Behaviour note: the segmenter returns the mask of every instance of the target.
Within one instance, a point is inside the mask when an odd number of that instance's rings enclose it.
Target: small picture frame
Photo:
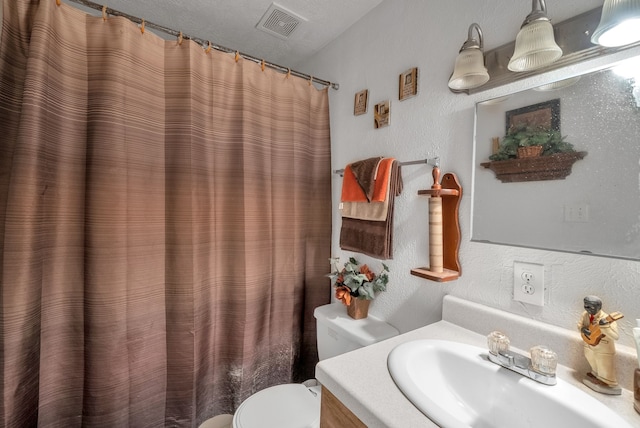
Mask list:
[[[368,88],[363,90],[355,94],[354,105],[354,116],[358,116],[367,113],[368,99]]]
[[[391,125],[390,124],[390,101],[386,100],[375,105],[374,108],[374,128],[377,129]]]
[[[408,70],[403,73],[399,75],[399,100],[401,101],[412,97],[417,95],[418,77],[418,68],[416,67]]]
[[[505,119],[506,125],[506,132],[508,133],[510,128],[514,127],[525,126],[560,131],[560,98],[551,100],[513,110],[507,111]]]

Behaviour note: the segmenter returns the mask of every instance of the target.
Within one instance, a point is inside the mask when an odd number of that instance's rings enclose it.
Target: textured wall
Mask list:
[[[436,283],[410,275],[411,268],[428,265],[427,199],[417,196],[417,190],[431,187],[430,167],[424,166],[404,167],[404,193],[396,200],[394,258],[389,264],[392,274],[388,292],[381,294],[372,305],[373,312],[387,319],[403,332],[441,319],[442,295],[450,294],[567,328],[574,328],[582,309],[582,298],[588,294],[597,294],[604,299],[606,309],[623,311],[627,317],[619,323],[623,334],[618,344],[632,346],[631,327],[634,318],[640,318],[640,262],[621,260],[470,242],[472,155],[475,102],[496,97],[550,80],[557,72],[469,96],[452,94],[446,86],[454,60],[472,22],[478,22],[484,31],[486,49],[492,49],[513,40],[531,5],[527,0],[522,2],[458,0],[454,2],[431,0],[386,0],[303,66],[307,72],[340,83],[340,91],[331,91],[332,163],[335,170],[353,161],[376,155],[392,156],[405,161],[440,155],[443,172],[456,172],[464,188],[460,217],[462,230],[461,259],[463,274],[456,282]],[[545,264],[545,280],[548,290],[546,305],[541,308],[512,301],[512,273],[514,260]],[[601,5],[598,0],[566,0],[547,3],[550,17],[556,22]],[[398,75],[416,65],[420,69],[418,97],[398,102]],[[334,211],[333,254],[344,259],[352,254],[340,251],[338,241],[341,221],[337,209],[342,178],[335,174],[333,194]],[[391,126],[377,130],[373,128],[373,104],[387,99],[391,100]],[[353,116],[354,93],[365,88],[370,90],[369,113],[361,116]],[[369,263],[377,270],[380,262],[359,255],[360,261]],[[603,61],[597,60],[590,65],[600,65]]]

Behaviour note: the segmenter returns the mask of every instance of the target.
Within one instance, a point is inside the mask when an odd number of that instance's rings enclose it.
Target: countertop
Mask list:
[[[493,331],[495,325],[509,324],[503,331],[511,329],[515,332],[520,328],[541,328],[531,337],[536,337],[542,332],[546,336],[555,336],[545,343],[553,343],[551,349],[560,350],[557,376],[599,400],[616,412],[633,426],[640,426],[640,415],[633,409],[633,392],[623,388],[622,396],[612,396],[596,393],[582,384],[583,372],[564,366],[575,357],[570,352],[565,356],[562,352],[568,344],[562,342],[569,339],[571,347],[575,345],[573,334],[538,322],[446,295],[443,307],[443,320],[433,324],[408,332],[382,342],[322,361],[316,367],[316,379],[328,389],[368,427],[375,428],[438,427],[408,401],[395,384],[387,369],[387,356],[394,347],[408,341],[424,339],[437,339],[454,341],[486,348],[486,330]],[[635,351],[631,356],[628,349],[622,349],[619,365],[628,370],[628,360],[635,361]],[[474,331],[459,325],[465,322],[451,322],[460,320],[481,319]],[[528,344],[519,344],[512,339],[512,348],[522,351]]]

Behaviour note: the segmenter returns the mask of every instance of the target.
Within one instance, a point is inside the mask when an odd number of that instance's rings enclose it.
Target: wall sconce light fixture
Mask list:
[[[482,31],[480,27],[477,23],[472,23],[468,30],[468,37],[462,46],[455,61],[454,70],[449,80],[448,85],[451,90],[456,91],[461,91],[481,86],[487,82],[490,78],[485,64],[484,56]],[[472,36],[475,29],[478,35],[478,41]]]
[[[614,47],[621,46],[640,41],[640,0],[605,0],[599,25],[594,32],[591,39],[592,43],[608,47]]]
[[[626,45],[605,48],[592,42],[592,36],[595,32],[603,15],[603,7],[598,7],[567,19],[552,26],[555,37],[552,42],[556,41],[562,48],[560,57],[541,69],[545,72],[576,64],[583,61],[629,50],[640,48],[640,40]],[[517,56],[516,40],[484,52],[484,64],[491,79],[479,87],[461,90],[454,90],[449,86],[452,92],[459,93],[473,94],[519,81],[542,72],[535,69],[522,72],[512,72],[508,66],[511,61]],[[628,0],[630,4],[637,5],[640,0]],[[640,64],[636,64],[635,69],[640,71]],[[640,88],[640,75],[636,79]],[[636,90],[640,93],[640,89]]]
[[[516,38],[514,53],[508,64],[508,70],[516,72],[521,72],[533,70],[541,68],[552,63],[561,57],[563,52],[560,47],[555,43],[554,30],[548,17],[547,17],[545,0],[532,0],[532,12],[526,17]]]

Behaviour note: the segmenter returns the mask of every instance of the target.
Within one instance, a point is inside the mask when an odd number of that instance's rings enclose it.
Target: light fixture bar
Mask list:
[[[608,48],[591,43],[591,36],[599,24],[602,11],[602,6],[553,25],[554,29],[556,42],[564,53],[562,57],[545,67],[540,69],[515,73],[508,70],[507,65],[514,51],[515,41],[485,52],[486,65],[491,79],[481,87],[469,89],[462,91],[468,94],[476,93],[508,84],[545,72],[577,63],[589,59],[611,54],[640,46],[640,42],[618,47],[612,47]]]

